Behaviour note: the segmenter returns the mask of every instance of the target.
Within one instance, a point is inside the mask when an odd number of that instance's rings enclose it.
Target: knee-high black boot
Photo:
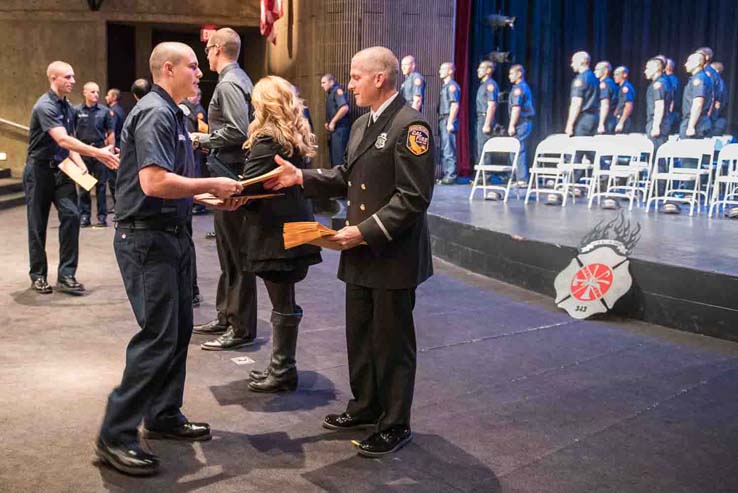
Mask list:
[[[264,372],[259,372],[262,379],[254,379],[252,374],[252,380],[248,385],[250,390],[257,392],[268,392],[293,391],[297,389],[298,379],[295,356],[299,324],[302,317],[302,310],[298,306],[296,312],[291,314],[286,314],[272,311],[271,320],[273,328],[273,350],[270,365]]]

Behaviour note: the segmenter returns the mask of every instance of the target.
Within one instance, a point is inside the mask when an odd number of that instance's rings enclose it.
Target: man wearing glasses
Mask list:
[[[226,174],[237,175],[242,171],[244,160],[244,151],[242,147],[247,138],[250,121],[252,82],[238,63],[241,45],[240,37],[233,29],[223,28],[216,31],[209,39],[205,48],[210,69],[218,73],[219,77],[208,110],[209,134],[195,132],[191,134],[194,147],[209,150],[208,165],[213,176]],[[217,338],[202,345],[202,349],[215,351],[234,349],[252,344],[256,336],[256,286],[254,274],[242,271],[239,239],[243,215],[240,210],[230,211],[215,211],[214,218],[218,254],[221,270],[216,297],[217,317],[209,323],[194,326],[194,332],[202,334],[222,334]]]

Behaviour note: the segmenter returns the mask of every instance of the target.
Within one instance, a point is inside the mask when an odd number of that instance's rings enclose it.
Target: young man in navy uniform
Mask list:
[[[352,127],[346,164],[329,170],[300,170],[280,158],[275,160],[285,169],[281,175],[265,184],[267,188],[277,189],[300,184],[310,196],[334,196],[346,193],[348,206],[346,226],[331,238],[342,248],[338,277],[346,283],[346,322],[350,380],[353,396],[344,413],[327,415],[322,425],[328,429],[343,430],[371,427],[376,431],[363,441],[354,442],[362,456],[377,457],[394,452],[411,441],[410,417],[416,365],[416,347],[413,314],[416,287],[432,275],[432,261],[426,215],[433,191],[435,166],[433,155],[434,146],[430,126],[420,113],[408,106],[395,89],[399,71],[398,59],[385,47],[372,47],[359,52],[352,59],[349,89],[354,93],[357,105],[372,109],[355,121]]]
[[[474,162],[475,166],[479,161],[484,145],[491,136],[495,121],[495,115],[499,98],[499,89],[497,84],[492,77],[495,66],[493,62],[486,60],[480,63],[477,69],[477,74],[480,84],[477,91],[475,104],[476,106],[476,150]]]
[[[60,222],[59,233],[59,262],[57,290],[71,294],[83,294],[86,288],[75,277],[78,261],[79,235],[79,211],[77,205],[77,195],[75,183],[58,169],[58,165],[68,157],[84,172],[89,171],[79,155],[91,156],[113,169],[118,167],[118,159],[112,147],[96,148],[85,144],[74,137],[74,112],[67,99],[75,84],[74,70],[67,62],[55,61],[47,67],[47,76],[51,89],[42,95],[34,105],[31,116],[26,166],[23,172],[23,181],[26,200],[29,242],[30,274],[33,289],[40,294],[52,293],[52,289],[47,280],[48,267],[45,249],[46,233],[51,203],[57,208]]]
[[[406,103],[418,111],[422,111],[422,107],[424,102],[424,94],[426,82],[423,76],[416,69],[416,60],[411,54],[403,58],[401,62],[401,69],[402,73],[405,77],[401,87],[401,93]]]
[[[598,134],[613,134],[617,123],[614,114],[615,109],[618,104],[618,100],[619,88],[610,75],[612,68],[611,64],[607,61],[600,61],[595,67],[594,74],[600,80],[599,87],[600,108],[599,115],[599,123],[597,131]]]
[[[573,55],[571,61],[571,68],[577,74],[572,83],[570,93],[570,103],[567,122],[565,128],[565,134],[572,136],[588,136],[595,135],[599,119],[599,82],[590,69],[590,57],[587,52],[581,51]]]
[[[438,125],[442,156],[443,176],[440,184],[447,185],[456,183],[457,173],[457,153],[456,140],[458,129],[458,116],[461,93],[459,84],[454,80],[455,66],[449,62],[444,62],[439,69],[439,76],[443,83],[440,94],[438,110]]]
[[[527,186],[528,176],[528,170],[526,148],[526,141],[533,129],[533,119],[535,115],[534,104],[530,88],[525,80],[525,71],[523,65],[515,64],[509,70],[508,78],[512,86],[508,100],[509,123],[507,131],[508,135],[514,137],[520,141],[520,152],[515,167],[516,178],[519,187]]]
[[[115,126],[115,113],[107,107],[99,104],[99,86],[94,82],[87,82],[83,89],[83,95],[85,102],[75,107],[75,119],[76,137],[84,143],[98,148],[115,144],[114,132]],[[97,226],[107,227],[106,183],[108,179],[107,167],[92,157],[82,157],[89,171],[98,181],[95,187],[97,202]],[[91,199],[90,192],[80,188],[79,197],[80,223],[81,227],[89,227],[91,214]]]
[[[330,154],[330,160],[331,166],[337,166],[343,163],[350,130],[349,108],[344,89],[341,85],[337,83],[335,76],[331,74],[325,74],[321,79],[321,86],[326,94],[326,121],[324,125],[325,129],[328,133]]]
[[[632,120],[630,118],[633,112],[635,97],[635,92],[633,86],[628,80],[629,72],[628,68],[624,66],[618,66],[614,72],[614,77],[615,81],[619,86],[618,102],[616,107],[615,114],[617,121],[615,128],[615,133],[617,134],[630,132]]]
[[[175,102],[195,94],[201,74],[193,49],[181,43],[160,43],[152,52],[149,63],[155,86],[136,105],[127,119],[122,138],[121,163],[118,178],[118,204],[114,249],[128,298],[141,329],[131,340],[126,350],[126,365],[120,385],[110,394],[96,449],[99,459],[122,472],[135,475],[147,475],[157,472],[159,459],[139,447],[138,426],[144,420],[144,436],[149,439],[201,441],[211,439],[208,424],[190,422],[181,411],[185,380],[187,351],[193,326],[192,297],[192,242],[186,227],[191,212],[193,195],[206,192],[225,198],[240,192],[242,187],[238,182],[227,178],[192,178],[194,171],[193,154],[182,111]]]

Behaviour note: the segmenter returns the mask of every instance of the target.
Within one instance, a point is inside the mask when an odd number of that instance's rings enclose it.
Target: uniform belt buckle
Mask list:
[[[180,225],[176,225],[172,228],[172,232],[175,234],[179,234],[182,230],[182,226]]]

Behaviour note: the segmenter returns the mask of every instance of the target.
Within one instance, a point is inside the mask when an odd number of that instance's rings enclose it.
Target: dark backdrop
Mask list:
[[[476,66],[494,48],[513,53],[515,62],[523,64],[527,70],[526,79],[531,87],[537,112],[531,146],[547,135],[563,131],[568,107],[569,88],[573,75],[569,65],[570,56],[577,50],[587,50],[593,58],[592,68],[597,61],[606,59],[614,66],[627,65],[637,96],[634,114],[634,131],[641,131],[645,125],[645,99],[647,84],[642,70],[648,58],[660,53],[675,60],[677,73],[683,85],[689,77],[683,67],[686,57],[699,46],[710,46],[715,52],[715,61],[722,61],[726,68],[722,75],[729,90],[728,112],[729,132],[734,135],[738,132],[738,112],[734,103],[738,90],[738,1],[733,0],[476,0],[459,0],[459,4],[471,2],[472,12],[469,35],[469,62],[466,72],[470,84],[466,88],[472,101],[477,89]],[[498,13],[517,17],[514,29],[494,32],[484,21],[487,15]],[[495,78],[506,94],[510,86],[506,76],[510,63],[497,67]],[[500,107],[497,122],[507,123],[507,103]],[[467,119],[472,117],[467,110]]]

